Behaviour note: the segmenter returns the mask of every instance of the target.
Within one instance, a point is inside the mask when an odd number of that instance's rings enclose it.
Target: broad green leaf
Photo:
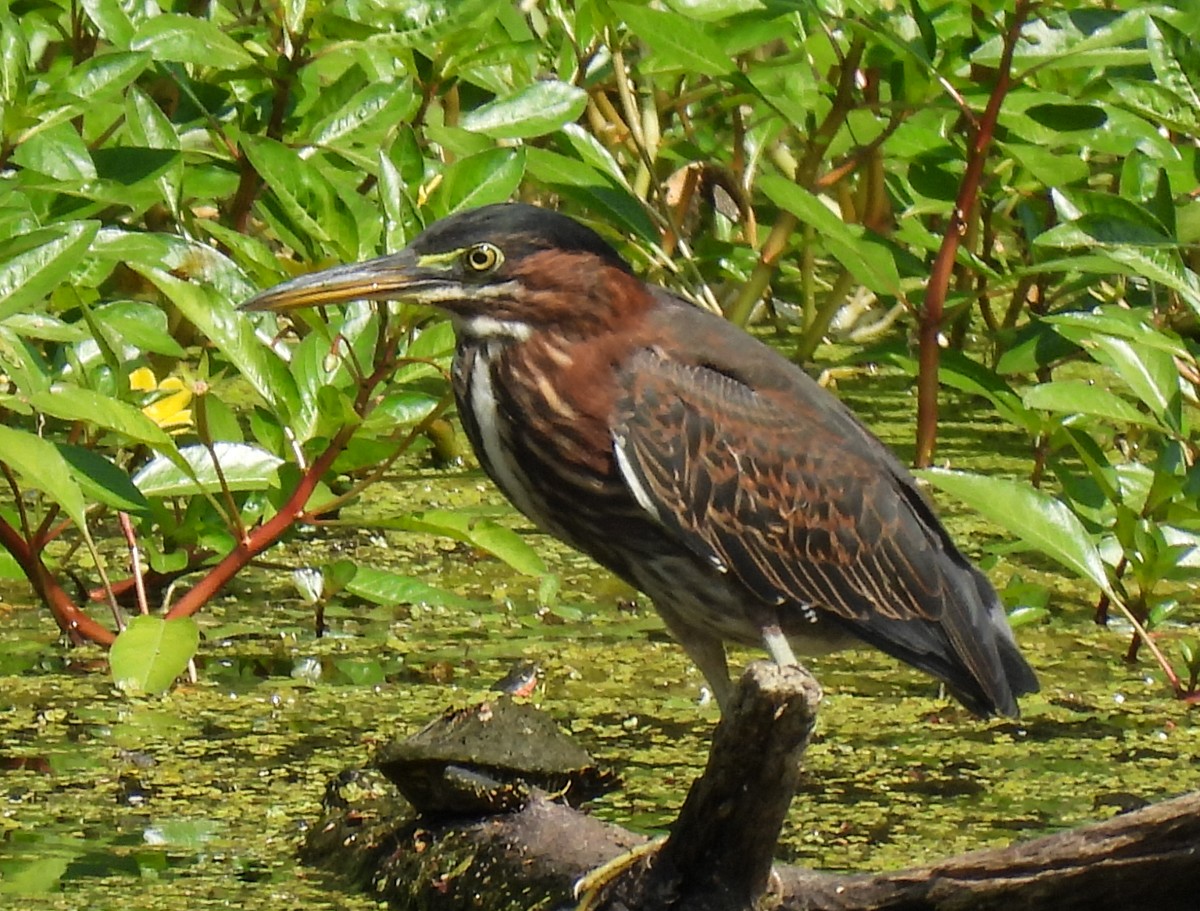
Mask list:
[[[430,510],[422,513],[390,519],[379,524],[383,527],[436,534],[452,538],[489,552],[519,572],[536,577],[548,573],[547,567],[535,550],[517,533],[488,519],[462,512],[446,510]]]
[[[834,257],[861,282],[874,291],[903,299],[904,295],[894,257],[885,245],[874,241],[862,227],[847,225],[817,197],[790,181],[775,175],[764,175],[760,181],[761,188],[774,202],[817,230],[822,241]]]
[[[181,149],[181,140],[175,127],[158,106],[149,96],[135,86],[126,95],[126,127],[135,143],[146,148],[176,150]]]
[[[1186,345],[1175,336],[1162,331],[1149,322],[1150,314],[1140,310],[1113,306],[1102,306],[1089,311],[1063,312],[1040,318],[1040,322],[1050,325],[1059,334],[1077,344],[1082,344],[1098,336],[1110,336],[1129,340],[1139,348],[1153,348],[1183,359],[1191,357]]]
[[[392,124],[408,121],[421,102],[410,80],[393,80],[369,83],[337,110],[314,126],[306,141],[313,145],[327,147],[352,146],[345,141],[376,124],[386,124],[389,128]]]
[[[629,189],[629,183],[619,164],[608,149],[595,137],[577,124],[568,124],[561,130],[560,135],[571,147],[580,160],[604,174],[616,185]]]
[[[393,432],[396,428],[415,425],[429,416],[437,407],[441,401],[441,396],[411,388],[389,393],[372,409],[363,422],[363,431],[372,434],[385,434]]]
[[[590,165],[558,153],[530,146],[526,151],[528,166],[530,175],[542,183],[585,187],[613,187],[612,182]]]
[[[1057,331],[1044,320],[1038,319],[1017,330],[1015,338],[997,361],[995,371],[999,376],[1007,376],[1033,373],[1038,369],[1055,363],[1077,353],[1080,349],[1069,337]]]
[[[259,490],[276,487],[279,483],[278,470],[284,460],[258,447],[249,444],[218,442],[212,445],[221,469],[219,476],[208,450],[201,444],[184,447],[179,451],[192,471],[186,472],[165,457],[156,457],[134,475],[133,482],[146,497],[190,496],[202,492],[220,492],[222,477],[230,490]]]
[[[234,310],[231,302],[211,293],[205,287],[178,278],[161,270],[137,264],[130,264],[134,269],[155,284],[226,358],[234,365],[253,389],[283,415],[295,414],[298,403],[298,396],[294,382],[284,363],[258,341],[250,317]]]
[[[1023,396],[1024,405],[1028,408],[1067,414],[1082,414],[1100,417],[1112,422],[1154,426],[1156,422],[1121,397],[1102,387],[1080,380],[1063,380],[1043,383],[1029,389]]]
[[[1123,106],[1139,114],[1147,121],[1159,123],[1168,128],[1183,133],[1194,133],[1200,131],[1200,109],[1192,106],[1176,93],[1156,82],[1123,80],[1113,80],[1112,89],[1121,100]]]
[[[0,12],[0,104],[7,106],[19,101],[25,91],[29,61],[29,47],[24,33],[6,5]]]
[[[939,381],[945,385],[973,395],[980,395],[988,399],[1005,419],[1033,433],[1037,431],[1040,423],[1036,416],[1031,415],[1016,393],[1000,375],[961,352],[951,349],[942,352],[939,365]],[[916,362],[913,358],[911,371],[915,377],[917,370]]]
[[[109,661],[114,683],[126,693],[155,695],[167,691],[179,675],[183,673],[199,646],[199,627],[192,617],[168,619],[151,615],[141,615],[131,618],[126,628],[118,635],[109,652]]]
[[[20,311],[33,309],[55,286],[68,280],[69,275],[85,254],[99,227],[99,223],[92,221],[63,222],[55,227],[34,232],[0,247],[0,321]]]
[[[130,86],[152,62],[152,56],[147,53],[126,53],[118,52],[104,54],[91,58],[69,72],[57,88],[70,93],[91,104],[95,104],[103,100],[104,94],[118,95]]]
[[[346,584],[346,591],[366,600],[382,605],[413,604],[453,607],[470,607],[475,603],[459,595],[440,589],[414,578],[367,566],[360,565],[353,578]]]
[[[734,62],[700,24],[670,13],[631,3],[615,2],[611,6],[615,14],[623,20],[633,34],[650,45],[654,53],[646,62],[652,70],[661,71],[666,70],[711,76],[721,76],[735,69]]]
[[[113,336],[143,352],[164,355],[171,358],[184,358],[186,352],[170,334],[167,314],[163,309],[143,301],[115,301],[94,308],[93,312],[97,323],[112,331]]]
[[[168,61],[222,69],[237,69],[251,66],[254,61],[244,48],[226,35],[211,21],[195,16],[171,13],[159,13],[139,23],[130,44],[131,49],[148,51],[156,61]]]
[[[357,224],[324,171],[324,162],[320,155],[305,157],[277,141],[255,136],[244,136],[241,145],[266,185],[266,192],[258,201],[264,213],[295,249],[306,251],[309,259],[319,259],[327,247],[332,247],[340,258],[348,261],[357,258],[359,245]]]
[[[919,476],[959,499],[988,519],[1000,525],[1047,556],[1091,582],[1102,591],[1113,594],[1104,563],[1085,528],[1073,512],[1062,502],[1024,482],[939,469],[928,469],[917,472]]]
[[[1142,207],[1114,196],[1107,202],[1108,210],[1099,214],[1085,213],[1065,224],[1058,225],[1038,235],[1034,242],[1039,247],[1086,249],[1092,255],[1071,260],[1080,271],[1115,272],[1155,281],[1178,292],[1195,312],[1200,313],[1200,278],[1184,263],[1179,246],[1167,237],[1155,218]],[[1062,194],[1054,193],[1055,199],[1062,211],[1072,213],[1079,211],[1074,201]]]
[[[740,13],[748,13],[761,10],[764,5],[763,0],[667,0],[667,4],[671,9],[689,17],[705,21],[719,21]]]
[[[145,444],[157,450],[175,450],[175,445],[170,436],[139,409],[127,403],[84,388],[65,383],[55,383],[46,390],[29,394],[30,405],[40,412],[67,421],[84,423],[116,432],[135,442]]]
[[[85,500],[82,490],[73,477],[71,468],[53,443],[28,432],[0,425],[0,461],[9,467],[23,484],[42,491],[63,508],[69,517],[81,528],[85,527]]]
[[[510,199],[519,186],[525,171],[525,154],[523,149],[496,148],[461,159],[447,168],[442,183],[430,202],[440,217],[456,212]]]
[[[395,252],[405,247],[410,239],[408,228],[412,220],[414,208],[407,195],[405,182],[401,171],[385,151],[381,150],[378,157],[379,175],[378,196],[380,209],[384,218],[384,248],[386,252]]]
[[[1200,53],[1197,49],[1195,34],[1186,35],[1167,22],[1153,17],[1146,17],[1146,42],[1158,84],[1179,98],[1184,109],[1190,109],[1195,119],[1195,112],[1200,111]]]
[[[86,497],[91,501],[98,502],[119,511],[144,515],[150,511],[150,504],[130,479],[129,475],[100,453],[86,448],[59,443],[57,447],[60,453],[73,470],[73,475]]]
[[[1051,186],[1062,186],[1086,179],[1089,173],[1088,161],[1081,159],[1076,150],[1057,151],[1024,142],[1013,141],[997,144],[1003,151],[1009,154],[1031,173],[1034,179]]]
[[[32,313],[27,312],[12,314],[3,321],[3,326],[22,338],[75,344],[88,340],[91,336],[86,327],[77,322],[66,322],[44,313]]]
[[[1144,65],[1148,60],[1147,52],[1140,44],[1144,30],[1145,11],[1136,8],[1127,13],[1094,8],[1085,16],[1074,15],[1074,11],[1052,10],[1025,23],[1014,57],[1014,66],[1019,72],[1030,68],[1045,69],[1085,69]],[[971,61],[976,64],[994,67],[999,64],[1003,50],[1004,34],[1000,33],[983,44],[971,54]]]
[[[404,12],[397,20],[397,31],[372,35],[363,42],[364,48],[379,49],[389,54],[406,51],[410,48],[432,48],[442,41],[456,34],[470,34],[473,27],[495,20],[502,4],[500,0],[443,0],[439,2],[411,3],[406,0],[394,8]],[[348,4],[344,7],[347,17],[365,26],[373,33],[378,31],[381,7],[378,2]]]
[[[1182,431],[1181,397],[1179,373],[1171,354],[1160,349],[1138,346],[1127,340],[1105,336],[1096,336],[1091,341],[1096,347],[1096,358],[1112,367],[1141,401],[1167,426],[1177,434]]]
[[[81,0],[81,6],[97,28],[100,34],[116,48],[126,49],[133,38],[136,29],[133,21],[120,0]]]
[[[587,95],[581,88],[561,82],[551,81],[538,81],[514,94],[484,105],[464,115],[460,123],[461,128],[499,139],[529,138],[550,133],[579,118],[586,107]]]
[[[1154,244],[1170,244],[1172,239],[1163,222],[1144,206],[1135,201],[1112,193],[1056,188],[1050,193],[1057,215],[1065,222],[1075,222],[1087,215],[1093,217],[1087,224],[1106,231],[1113,239]]]
[[[22,167],[70,185],[74,185],[95,179],[97,174],[95,165],[85,142],[71,123],[64,122],[52,125],[29,136],[12,152],[11,160]]]

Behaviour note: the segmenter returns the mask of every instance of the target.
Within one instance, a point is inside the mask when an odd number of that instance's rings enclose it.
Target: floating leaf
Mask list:
[[[430,585],[418,579],[367,566],[359,566],[354,576],[346,586],[346,591],[366,600],[382,605],[411,604],[437,605],[451,607],[469,607],[474,603],[461,596]]]
[[[523,574],[539,577],[547,573],[547,567],[535,550],[516,532],[489,519],[468,513],[448,510],[430,510],[422,513],[394,518],[375,523],[375,527],[389,528],[440,535],[486,550]]]

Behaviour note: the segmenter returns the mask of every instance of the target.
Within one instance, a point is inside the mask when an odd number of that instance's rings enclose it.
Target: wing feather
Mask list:
[[[825,610],[861,638],[945,680],[968,705],[1016,712],[1003,667],[1014,659],[998,654],[995,595],[983,602],[971,568],[949,541],[902,465],[835,400],[815,386],[781,391],[757,390],[711,365],[679,363],[650,348],[638,352],[622,373],[625,393],[614,416],[613,436],[626,482],[648,500],[659,521],[693,552],[735,576],[757,598],[781,611]],[[1016,654],[1010,638],[1003,647]]]

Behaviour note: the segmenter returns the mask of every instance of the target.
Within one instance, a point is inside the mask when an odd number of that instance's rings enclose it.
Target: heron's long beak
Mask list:
[[[250,311],[285,311],[300,308],[341,303],[354,300],[405,300],[420,304],[435,289],[445,284],[445,275],[420,265],[415,254],[406,250],[395,254],[359,263],[346,264],[301,276],[259,293],[241,305],[240,309]]]

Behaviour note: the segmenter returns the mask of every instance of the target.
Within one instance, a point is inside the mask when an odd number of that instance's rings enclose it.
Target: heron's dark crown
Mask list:
[[[569,217],[550,210],[523,203],[499,203],[454,214],[433,224],[414,241],[410,248],[419,256],[434,254],[488,241],[501,248],[510,262],[540,251],[553,250],[593,254],[608,264],[632,275],[632,269],[619,254],[593,230]]]

